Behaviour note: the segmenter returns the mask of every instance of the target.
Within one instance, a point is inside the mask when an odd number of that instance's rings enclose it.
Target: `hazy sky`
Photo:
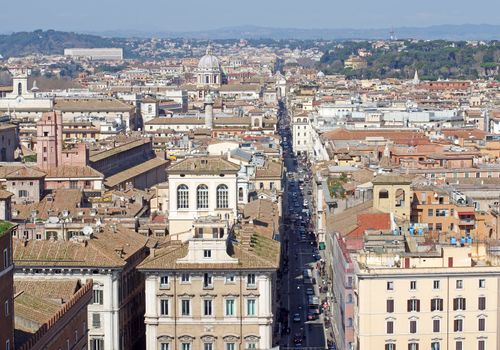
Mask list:
[[[0,11],[0,32],[41,29],[50,29],[84,31],[128,30],[151,31],[184,31],[199,30],[241,25],[253,25],[273,27],[318,28],[385,28],[403,26],[425,26],[437,24],[500,24],[500,0],[322,0],[140,0],[23,0],[13,1],[1,0]]]

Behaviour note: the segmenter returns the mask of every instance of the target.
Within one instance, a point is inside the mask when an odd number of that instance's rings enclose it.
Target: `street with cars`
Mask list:
[[[280,276],[280,310],[279,321],[281,338],[280,349],[318,349],[335,348],[334,343],[327,344],[325,333],[325,312],[323,311],[325,302],[322,298],[326,288],[326,284],[319,273],[322,269],[323,260],[318,249],[318,244],[311,218],[311,209],[312,195],[310,163],[305,155],[295,155],[292,149],[292,143],[288,117],[284,106],[280,111],[279,127],[282,140],[283,155],[286,169],[285,182],[284,209],[284,224],[282,264],[279,272]]]

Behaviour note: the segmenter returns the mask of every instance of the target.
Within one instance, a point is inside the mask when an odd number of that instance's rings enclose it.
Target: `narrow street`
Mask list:
[[[279,130],[282,137],[282,146],[286,171],[284,203],[285,228],[283,237],[284,255],[281,270],[280,288],[281,302],[281,349],[326,349],[324,326],[319,287],[318,267],[320,258],[315,235],[310,224],[311,190],[311,177],[309,165],[305,157],[295,157],[292,148],[290,122],[286,109],[282,106],[279,119]]]

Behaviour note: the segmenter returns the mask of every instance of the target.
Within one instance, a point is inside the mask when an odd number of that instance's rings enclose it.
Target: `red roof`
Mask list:
[[[363,237],[366,230],[389,230],[391,227],[390,214],[386,213],[366,213],[362,214],[358,214],[357,218],[358,220],[358,227],[346,235],[350,240],[350,238]]]

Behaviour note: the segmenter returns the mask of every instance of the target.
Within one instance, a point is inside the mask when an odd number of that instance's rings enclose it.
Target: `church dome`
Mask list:
[[[207,49],[206,54],[200,60],[198,64],[198,69],[201,70],[220,70],[220,66],[219,59],[215,56],[213,54],[210,45]]]

